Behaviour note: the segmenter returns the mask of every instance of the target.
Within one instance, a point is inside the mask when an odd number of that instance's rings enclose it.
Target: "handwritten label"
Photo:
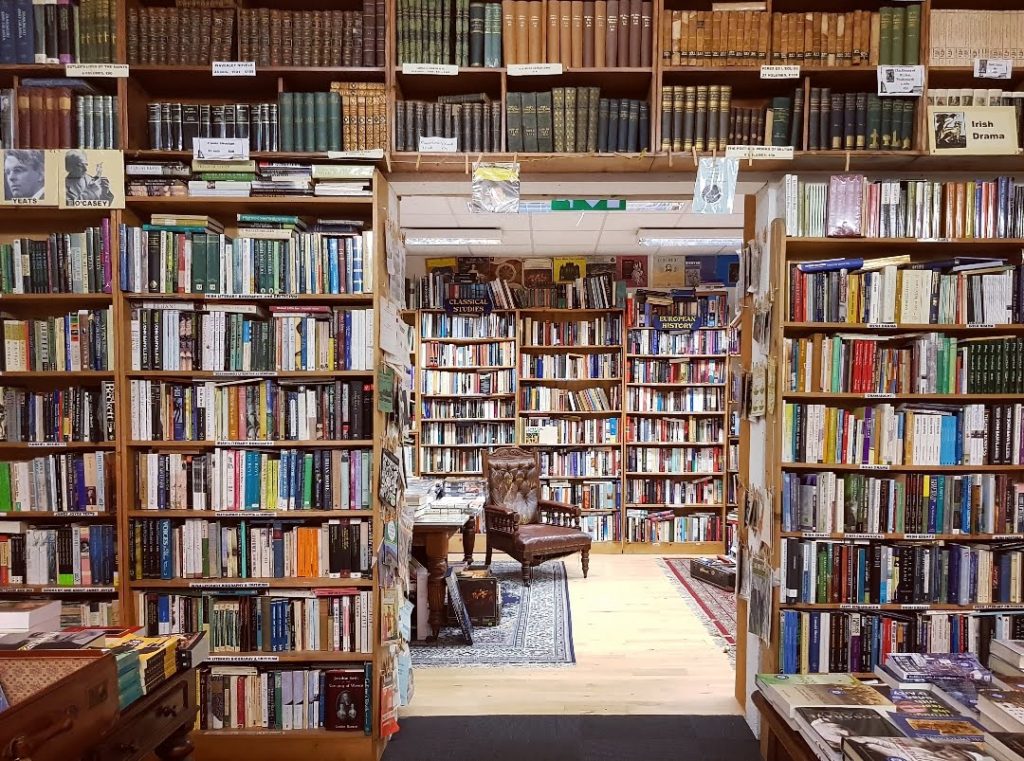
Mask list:
[[[799,78],[801,69],[799,65],[762,65],[760,68],[760,79],[792,79]]]
[[[458,152],[458,138],[454,137],[448,138],[436,136],[419,136],[418,149],[421,152],[448,153],[453,153]]]
[[[263,440],[215,440],[215,446],[220,447],[257,447],[276,446],[278,442],[271,440],[267,441]]]
[[[236,655],[212,654],[206,658],[208,662],[254,663],[273,662],[279,662],[280,658],[276,655]]]
[[[193,138],[193,157],[197,159],[215,161],[249,160],[249,140],[245,138]]]
[[[1013,68],[1013,61],[1010,59],[982,59],[974,59],[974,77],[984,79],[1010,79]]]
[[[74,587],[52,586],[46,586],[39,590],[43,593],[79,593],[81,594],[116,593],[116,588],[112,586],[86,586]]]
[[[536,76],[559,75],[563,74],[563,65],[560,63],[532,63],[528,64],[511,64],[506,67],[506,72],[508,76]]]
[[[378,160],[384,158],[384,150],[379,148],[377,149],[338,151],[328,151],[326,156],[330,159],[336,159],[340,160],[355,159]]]
[[[212,64],[212,76],[229,77],[252,76],[256,76],[256,65],[254,61],[214,61]]]
[[[891,96],[922,95],[924,82],[924,66],[920,65],[903,66],[884,65],[877,68],[877,84],[879,96]]]
[[[860,464],[859,468],[862,470],[869,470],[886,471],[890,469],[891,465],[879,464]]]
[[[732,158],[740,160],[794,160],[794,150],[793,146],[729,145],[726,148],[726,158]]]
[[[262,589],[269,588],[269,583],[265,582],[237,582],[211,581],[209,582],[190,582],[188,587],[197,589],[208,588],[250,589]]]
[[[129,65],[125,64],[101,63],[69,63],[65,65],[65,76],[72,77],[105,78],[127,78],[129,75]]]
[[[868,393],[864,395],[864,399],[892,399],[897,396],[893,393]]]
[[[411,75],[457,76],[459,72],[459,67],[455,65],[416,63],[403,63],[402,68],[402,74]]]

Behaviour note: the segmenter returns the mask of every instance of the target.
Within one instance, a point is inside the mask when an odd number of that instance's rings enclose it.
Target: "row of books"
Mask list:
[[[663,150],[682,151],[702,151],[725,150],[727,145],[756,145],[797,146],[801,142],[803,123],[803,89],[795,89],[793,97],[774,97],[765,105],[748,106],[732,105],[732,88],[728,85],[705,85],[675,86],[667,85],[662,88],[661,145]]]
[[[958,465],[1013,464],[1020,462],[1022,442],[1016,433],[1022,429],[1022,405],[893,405],[885,403],[874,406],[847,409],[818,404],[796,404],[787,402],[784,406],[783,462],[879,465]]]
[[[520,362],[520,370],[523,380],[541,379],[546,380],[619,379],[622,375],[622,359],[619,353],[554,354],[550,355],[532,353],[522,355]]]
[[[506,150],[510,152],[554,152],[559,153],[590,152],[642,152],[650,149],[650,107],[646,101],[624,98],[602,98],[598,87],[567,87],[532,93],[510,92],[506,94]]]
[[[132,520],[129,524],[129,575],[134,580],[154,579],[283,578],[369,578],[371,566],[371,521],[361,518],[332,519],[317,525],[292,525],[276,520],[270,522],[245,520],[227,523],[216,520],[188,519],[180,521],[162,518],[151,520]]]
[[[966,9],[958,11],[934,9],[929,12],[929,61],[933,66],[954,67],[972,67],[975,59],[1010,59],[1016,63],[1024,60],[1024,52],[1019,43],[1021,33],[1024,29],[1024,10],[994,10]]]
[[[499,152],[503,149],[502,104],[500,100],[492,100],[484,93],[473,95],[438,96],[436,102],[420,100],[397,100],[395,106],[395,151],[420,151],[423,138],[443,138],[454,142],[456,151]]]
[[[484,308],[476,310],[486,314],[493,308],[508,312],[516,306],[516,295],[521,293],[522,289],[501,278],[482,282],[473,273],[455,274],[445,269],[430,272],[419,280],[419,301],[421,308],[442,309],[448,311],[452,300],[469,299],[480,303],[476,306]],[[424,337],[444,337],[444,332]],[[469,322],[477,317],[468,317]]]
[[[660,320],[664,317],[692,317],[696,319],[695,327],[723,327],[729,323],[727,296],[723,293],[703,293],[698,290],[678,289],[661,291],[646,289],[638,289],[627,295],[625,312],[628,328],[661,328]],[[710,333],[696,334],[694,336],[715,334]]]
[[[617,511],[607,514],[596,514],[582,515],[580,521],[580,530],[589,535],[594,542],[620,541],[621,531],[620,527],[621,519],[620,515]],[[544,497],[553,499],[555,497]]]
[[[0,244],[0,293],[111,293],[112,262],[111,257],[111,241],[109,220],[104,219],[101,225],[87,228],[81,233],[49,233],[45,238],[17,238]]]
[[[509,420],[516,414],[514,400],[490,399],[423,399],[421,403],[421,417],[422,421],[458,419],[475,420],[487,419],[498,420]]]
[[[150,150],[181,151],[192,151],[195,138],[228,138],[247,139],[251,151],[280,151],[280,112],[278,103],[196,103],[180,101],[155,101],[147,103],[147,127]],[[324,135],[329,126],[326,110],[322,110]],[[305,135],[305,120],[300,128]]]
[[[724,492],[722,479],[709,477],[689,480],[681,480],[668,478],[660,479],[644,475],[638,478],[627,478],[624,497],[628,504],[660,506],[719,505],[724,501]]]
[[[689,473],[715,473],[724,470],[724,454],[720,446],[650,447],[635,444],[627,447],[626,456],[626,469],[632,473],[668,474]]]
[[[538,453],[540,476],[555,479],[561,477],[615,477],[620,468],[621,455],[616,449],[595,449],[593,450],[572,450],[568,451],[542,450]]]
[[[772,20],[764,10],[735,10],[727,8],[723,10],[706,11],[665,9],[661,16],[661,52],[663,64],[669,66],[733,67],[767,62]]]
[[[279,371],[370,370],[372,365],[373,313],[368,309],[340,309],[323,306],[271,307],[267,310],[258,305],[204,305],[201,312],[188,303],[156,308],[142,305],[131,312],[132,370],[211,371],[232,372]]]
[[[1022,317],[1019,295],[1024,287],[1021,267],[1007,264],[1005,259],[978,258],[912,263],[907,256],[893,259],[856,260],[832,260],[828,262],[811,262],[790,267],[790,319],[799,322],[847,322],[855,324],[982,324],[1002,325],[1020,322]]]
[[[961,535],[968,540],[972,534],[1024,534],[1024,486],[1005,474],[986,473],[941,475],[913,473],[895,477],[874,476],[852,473],[823,472],[811,474],[782,473],[782,530],[834,534],[894,534]]]
[[[420,466],[422,474],[433,474],[442,475],[447,474],[474,475],[482,473],[482,456],[480,451],[476,449],[420,448]]]
[[[132,293],[281,294],[342,293],[369,293],[372,289],[373,234],[342,220],[320,220],[308,230],[299,218],[240,214],[237,218],[239,235],[233,239],[209,227],[210,219],[199,220],[180,215],[153,215],[151,224],[140,227],[121,225],[120,282],[123,290]]]
[[[803,181],[796,175],[785,175],[785,185],[787,235],[794,237],[944,238],[991,239],[1024,237],[1024,187],[1006,176],[991,180],[962,181],[894,180],[870,181],[862,175],[835,175],[825,182]]]
[[[335,652],[372,653],[373,592],[368,590],[329,588],[285,595],[250,590],[241,594],[219,595],[215,592],[200,595],[168,594],[141,591],[136,593],[136,605],[142,625],[149,636],[193,633],[208,630],[210,653],[216,655],[300,652]]]
[[[520,411],[543,412],[561,411],[570,412],[592,412],[605,411],[614,412],[621,409],[621,389],[617,387],[573,390],[539,386],[521,387],[520,396]]]
[[[373,687],[372,664],[368,663],[361,667],[341,669],[294,669],[288,670],[259,666],[211,666],[200,668],[198,676],[200,694],[204,697],[199,715],[199,725],[202,730],[266,729],[275,731],[317,729],[371,733],[373,724]]]
[[[112,307],[100,310],[80,310],[61,316],[23,320],[0,317],[0,361],[0,370],[7,372],[72,371],[88,370],[103,371],[113,370],[114,348],[114,332],[112,322]]]
[[[724,524],[721,516],[714,513],[695,513],[684,516],[677,515],[672,511],[651,512],[641,509],[626,509],[625,540],[629,542],[712,542],[724,540]]]
[[[38,443],[83,442],[110,442],[114,440],[114,383],[105,380],[99,388],[77,387],[39,391],[0,385],[0,397],[3,401],[5,414],[0,417],[0,441]]]
[[[569,282],[548,286],[534,286],[514,291],[516,305],[522,309],[538,308],[551,309],[603,309],[608,310],[621,308],[624,297],[624,281],[616,280],[611,274],[588,274],[582,277],[569,275]],[[570,274],[576,266],[572,261],[562,266],[563,275],[567,269]]]
[[[286,449],[279,451],[219,448],[209,453],[173,453],[140,452],[136,454],[136,491],[138,508],[156,511],[188,510],[238,512],[252,511],[289,513],[306,510],[354,510],[370,508],[371,451],[367,449]]]
[[[116,545],[113,525],[87,525],[72,524],[55,528],[29,528],[22,524],[20,532],[0,534],[0,584],[21,585],[50,585],[64,587],[112,585],[117,583]]]
[[[450,0],[441,4],[433,4],[420,0],[401,0],[397,5],[396,32],[397,64],[418,63],[453,65],[462,67],[481,66],[497,67],[501,65],[502,29],[500,4],[464,0]]]
[[[522,345],[531,347],[558,346],[617,346],[621,343],[623,322],[620,314],[610,314],[585,320],[563,320],[541,319],[526,315],[522,317],[519,333],[519,338]]]
[[[697,387],[670,391],[652,388],[630,387],[627,390],[627,410],[636,413],[687,413],[724,412],[725,402],[723,389],[717,388]]]
[[[420,312],[421,338],[426,341],[436,338],[475,339],[512,339],[516,337],[515,317],[504,314],[486,314],[481,316]],[[419,309],[443,308],[445,298],[443,291],[429,290],[433,287],[444,288],[443,280],[436,286],[430,286],[429,281],[424,281],[423,302]]]
[[[94,452],[54,454],[22,460],[0,461],[0,513],[14,514],[25,511],[62,513],[75,512],[111,512],[115,504],[113,478],[114,452]]]
[[[996,88],[988,89],[964,88],[928,88],[925,92],[926,103],[930,106],[1009,106],[1014,108],[1016,115],[1018,146],[1024,146],[1024,92],[1005,90]]]
[[[464,372],[437,369],[431,370],[424,369],[420,374],[421,378],[420,391],[425,395],[462,396],[460,395],[486,396],[493,394],[513,394],[515,389],[515,370],[494,370],[474,372]]]
[[[541,485],[540,499],[549,499],[566,504],[579,506],[582,511],[609,511],[618,509],[619,486],[616,480],[601,480],[589,482],[549,481]]]
[[[82,90],[96,92],[80,80],[58,80],[61,86],[48,86],[56,80],[41,80],[25,79],[20,82],[18,91],[12,89],[0,90],[0,105],[5,113],[17,111],[17,139],[5,140],[0,147],[27,149],[60,149],[71,148],[94,149],[116,149],[120,148],[118,96],[114,95],[80,94]]]
[[[520,420],[520,440],[526,444],[553,445],[598,445],[615,446],[619,439],[619,420],[615,418],[574,419],[538,417]]]
[[[712,359],[700,359],[682,363],[665,360],[633,359],[629,364],[628,383],[668,383],[691,384],[724,384],[726,379],[726,369],[724,360]]]
[[[515,342],[501,342],[470,344],[458,344],[430,342],[421,344],[420,357],[420,366],[426,368],[451,367],[469,368],[473,366],[490,367],[501,366],[505,367],[514,366],[516,359]]]
[[[722,420],[716,417],[694,417],[690,418],[631,418],[626,422],[627,443],[652,443],[709,444],[722,443],[724,439],[724,426]]]
[[[914,147],[916,100],[908,98],[880,97],[873,92],[842,93],[834,92],[829,88],[812,87],[810,91],[808,127],[806,145],[802,138],[802,119],[795,115],[795,134],[800,135],[793,145],[811,150],[910,150]]]
[[[937,333],[901,337],[865,334],[833,336],[818,333],[805,337],[784,339],[786,391],[873,394],[941,394],[1024,393],[1024,385],[1019,368],[1024,367],[1024,339],[1014,338],[964,339]]]
[[[259,441],[263,442],[320,440],[325,441],[356,440],[367,438],[372,429],[373,385],[362,380],[305,382],[254,380],[219,383],[210,382],[180,383],[132,379],[130,387],[132,410],[132,439],[138,441]]]
[[[424,423],[421,433],[420,446],[462,446],[476,444],[485,447],[501,445],[511,445],[515,443],[514,431],[510,423],[447,423]]]
[[[117,60],[117,38],[116,7],[108,0],[70,0],[66,3],[55,0],[28,1],[24,0],[4,0],[0,5],[0,64],[50,64],[82,62],[113,62]]]
[[[800,63],[842,67],[888,65],[915,65],[920,63],[922,9],[920,3],[896,6],[883,6],[877,11],[776,13],[772,13],[772,63],[780,64]]]
[[[506,46],[505,65],[544,62],[559,63],[566,69],[598,67],[651,67],[653,60],[652,47],[653,3],[646,0],[574,0],[549,0],[546,4],[546,20],[541,16],[545,9],[544,3],[504,0],[504,25],[511,44]]]
[[[725,330],[704,330],[688,332],[671,332],[656,330],[636,330],[630,329],[627,336],[626,349],[627,354],[655,356],[683,357],[697,355],[725,355],[729,349],[729,339]]]

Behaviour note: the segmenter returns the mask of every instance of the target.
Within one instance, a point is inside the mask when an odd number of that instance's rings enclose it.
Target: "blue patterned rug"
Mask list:
[[[562,561],[551,561],[534,568],[531,587],[522,587],[521,568],[515,561],[492,562],[491,570],[498,579],[502,597],[501,624],[494,627],[473,627],[474,646],[467,645],[458,627],[444,627],[436,643],[412,642],[411,652],[413,667],[459,667],[520,665],[525,666],[557,666],[575,663],[571,616],[565,565]]]

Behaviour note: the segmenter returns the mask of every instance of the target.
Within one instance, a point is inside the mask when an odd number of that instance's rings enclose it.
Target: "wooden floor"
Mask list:
[[[606,714],[735,714],[740,712],[734,697],[734,672],[725,654],[717,647],[651,555],[591,555],[589,579],[583,580],[578,559],[566,559],[577,665],[554,668],[421,668],[414,671],[415,695],[411,706],[403,710],[403,715]]]

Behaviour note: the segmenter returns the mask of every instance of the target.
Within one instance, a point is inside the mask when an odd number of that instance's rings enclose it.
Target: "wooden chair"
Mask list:
[[[579,507],[539,498],[540,488],[538,455],[516,447],[504,447],[483,454],[483,469],[487,490],[487,500],[484,508],[486,529],[486,564],[491,565],[493,549],[503,551],[522,564],[523,585],[530,586],[532,567],[549,560],[580,553],[583,576],[587,578],[592,538],[579,529],[581,512]]]

